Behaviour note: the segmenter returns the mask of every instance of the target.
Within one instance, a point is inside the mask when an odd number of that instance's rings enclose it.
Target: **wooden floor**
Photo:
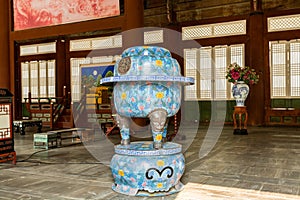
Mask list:
[[[17,153],[17,164],[0,163],[0,199],[105,199],[120,200],[139,199],[192,200],[197,199],[222,200],[226,199],[243,200],[249,199],[262,200],[293,200],[300,199],[300,128],[264,127],[248,127],[249,135],[233,135],[232,127],[226,126],[222,129],[201,126],[196,131],[192,126],[182,125],[174,141],[183,145],[184,153],[186,160],[186,167],[182,182],[185,186],[181,192],[172,195],[161,197],[131,197],[114,192],[111,188],[113,181],[109,166],[109,162],[113,154],[113,144],[119,141],[119,135],[111,135],[107,139],[102,132],[96,132],[96,140],[92,142],[86,142],[79,144],[65,143],[63,147],[44,150],[33,148],[33,130],[27,131],[25,135],[15,134],[15,149]],[[140,136],[136,132],[135,138],[147,138],[147,134]]]

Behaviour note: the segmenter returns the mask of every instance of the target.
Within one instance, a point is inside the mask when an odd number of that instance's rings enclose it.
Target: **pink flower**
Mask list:
[[[226,74],[227,72],[226,76],[225,76],[228,81],[236,85],[237,81],[243,81],[247,84],[255,84],[257,83],[259,79],[259,75],[256,74],[255,70],[247,66],[243,67],[240,66],[236,63],[232,63],[227,67]]]
[[[130,178],[131,182],[136,182],[136,180],[132,177]]]
[[[139,108],[139,110],[142,110],[140,111],[144,110],[144,106],[142,105],[140,105]]]
[[[237,72],[232,72],[231,75],[234,80],[238,80],[240,78],[240,74]]]

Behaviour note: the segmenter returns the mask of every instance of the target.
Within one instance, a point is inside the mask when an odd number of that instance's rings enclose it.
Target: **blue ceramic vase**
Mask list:
[[[244,103],[249,93],[249,86],[245,83],[243,82],[245,81],[238,81],[237,83],[233,85],[232,90],[232,94],[233,96],[236,101],[236,106],[245,106],[245,104]]]

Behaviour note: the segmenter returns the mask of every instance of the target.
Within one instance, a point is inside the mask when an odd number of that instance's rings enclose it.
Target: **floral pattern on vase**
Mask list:
[[[233,85],[232,90],[232,94],[236,101],[236,106],[244,106],[244,103],[249,93],[249,86],[247,84],[242,81],[237,81],[237,83]]]
[[[147,117],[150,112],[157,109],[164,109],[168,112],[168,117],[175,115],[178,111],[180,107],[181,99],[181,86],[179,83],[169,82],[152,83],[150,82],[142,82],[139,84],[130,84],[120,82],[122,83],[117,83],[114,87],[114,102],[116,111],[121,115],[129,117]]]

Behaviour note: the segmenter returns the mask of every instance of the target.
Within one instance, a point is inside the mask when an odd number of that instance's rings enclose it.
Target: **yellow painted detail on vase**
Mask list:
[[[157,183],[157,188],[162,188],[163,187],[163,183]]]
[[[160,134],[159,133],[156,137],[157,142],[158,141],[161,141],[162,139],[162,135]]]
[[[164,166],[164,164],[165,164],[163,160],[158,160],[157,162],[157,166]]]
[[[163,63],[162,62],[161,60],[156,60],[155,64],[156,62],[156,66],[161,67]]]
[[[126,93],[122,93],[121,95],[121,99],[124,99],[122,100],[126,99],[127,96]]]
[[[164,93],[160,92],[158,92],[157,91],[156,96],[158,99],[162,99],[164,97]]]
[[[123,170],[119,170],[118,173],[120,176],[124,176],[124,171]]]

